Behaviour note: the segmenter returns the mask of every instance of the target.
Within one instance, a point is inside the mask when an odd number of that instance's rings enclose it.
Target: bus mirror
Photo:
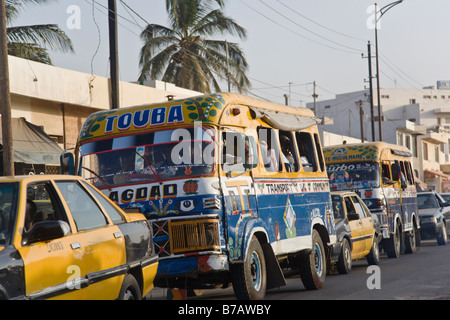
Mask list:
[[[72,153],[68,152],[67,152],[60,156],[61,175],[62,174],[74,175],[75,173],[74,155]]]

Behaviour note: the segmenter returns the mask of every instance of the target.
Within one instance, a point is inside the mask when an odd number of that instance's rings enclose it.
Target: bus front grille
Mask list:
[[[155,221],[152,223],[153,227],[153,233],[155,250],[159,255],[161,257],[166,257],[175,254],[180,254],[198,251],[220,251],[219,228],[218,219],[199,219],[197,220],[178,220],[172,221],[168,220],[162,221]]]

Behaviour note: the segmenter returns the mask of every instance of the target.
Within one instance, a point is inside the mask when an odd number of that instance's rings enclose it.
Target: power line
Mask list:
[[[259,2],[260,2],[264,5],[284,18],[290,22],[294,24],[304,30],[322,39],[330,42],[336,45],[341,46],[347,49],[355,51],[359,54],[362,53],[360,49],[353,48],[335,41],[322,36],[319,34],[301,25],[280,12],[264,2],[265,1],[259,0]]]
[[[302,38],[319,45],[322,46],[335,50],[347,53],[356,54],[360,55],[361,51],[360,49],[358,52],[346,50],[338,48],[322,43],[310,38],[303,35],[283,25],[257,10],[241,0],[239,0],[241,3],[257,13],[273,23],[290,32]],[[356,50],[354,49],[352,48],[352,50]]]
[[[323,25],[309,18],[290,7],[281,1],[279,0],[276,1],[280,3],[280,4],[287,8],[296,14],[309,21],[329,31],[348,38],[360,41],[367,41],[364,39],[360,38],[342,33],[330,28]]]

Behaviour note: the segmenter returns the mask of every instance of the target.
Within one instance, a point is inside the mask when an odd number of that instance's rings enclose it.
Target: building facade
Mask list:
[[[110,109],[110,82],[108,78],[55,67],[15,57],[9,55],[9,64],[11,103],[11,118],[23,118],[30,123],[40,127],[63,149],[74,148],[83,123],[90,114],[97,111]],[[150,104],[165,101],[169,98],[180,99],[203,94],[159,81],[141,83],[120,82],[120,107],[126,107],[136,105]]]
[[[450,152],[449,148],[450,140],[450,86],[443,82],[438,82],[438,86],[433,86],[422,89],[380,89],[382,141],[407,146],[414,156],[414,166],[417,178],[427,183],[429,189],[443,191],[444,182],[450,179]],[[332,124],[321,125],[321,130],[352,137],[366,141],[373,141],[372,121],[369,89],[337,95],[334,99],[315,102],[316,115],[320,118],[333,118]],[[379,140],[378,103],[375,89],[373,93],[374,105],[373,111],[374,117],[374,140]],[[306,106],[313,109],[315,105],[311,103]]]

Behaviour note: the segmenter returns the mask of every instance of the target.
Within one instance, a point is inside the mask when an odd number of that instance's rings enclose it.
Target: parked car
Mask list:
[[[450,203],[446,202],[440,195],[435,192],[422,192],[417,194],[417,200],[419,212],[420,226],[420,232],[421,238],[425,240],[432,239],[436,239],[439,246],[440,245],[446,245],[448,236],[446,224],[445,215],[450,209]]]
[[[448,211],[447,209],[445,213],[444,212],[445,222],[446,220],[447,233],[449,236],[450,232],[450,207]],[[450,203],[450,193],[441,193],[440,196],[448,203]]]
[[[0,299],[140,299],[151,291],[158,264],[157,255],[153,254],[149,223],[142,214],[126,214],[100,192],[80,177],[64,176],[34,175],[36,176],[0,177]]]
[[[361,199],[355,192],[347,191],[333,191],[331,194],[336,229],[337,243],[332,248],[331,262],[336,264],[337,270],[341,273],[348,273],[351,271],[352,261],[360,258],[365,257],[370,265],[378,265],[380,258],[379,243],[382,237],[380,230],[380,224],[376,215],[372,215],[367,207]]]

